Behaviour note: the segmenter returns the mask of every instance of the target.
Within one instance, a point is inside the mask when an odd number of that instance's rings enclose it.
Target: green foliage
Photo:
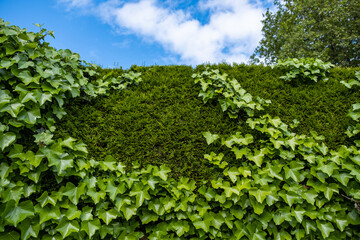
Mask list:
[[[291,81],[297,79],[305,82],[310,81],[316,82],[319,80],[323,80],[324,82],[328,81],[326,74],[330,72],[329,69],[335,65],[329,63],[325,63],[318,59],[309,58],[301,59],[291,58],[293,59],[282,60],[278,60],[277,64],[273,67],[277,67],[286,69],[287,71],[286,75],[279,77],[286,81]]]
[[[171,170],[168,166],[141,165],[135,161],[127,168],[119,159],[109,156],[102,158],[88,158],[85,144],[71,137],[55,138],[55,121],[66,114],[64,108],[71,97],[77,96],[82,100],[97,97],[86,103],[93,104],[99,94],[114,93],[130,84],[140,82],[139,74],[130,72],[119,79],[100,77],[95,65],[83,66],[75,54],[61,56],[62,50],[56,51],[43,42],[45,30],[34,34],[0,21],[0,37],[8,48],[0,47],[1,58],[15,59],[20,53],[27,57],[33,52],[20,46],[31,44],[38,53],[25,70],[20,69],[17,62],[7,69],[8,63],[0,65],[1,108],[0,113],[1,124],[0,185],[0,239],[236,239],[315,239],[358,239],[360,220],[360,169],[359,150],[357,145],[341,146],[336,150],[328,147],[314,131],[311,136],[296,133],[291,130],[296,124],[290,126],[277,117],[259,112],[267,103],[263,100],[250,101],[254,98],[243,89],[237,81],[215,71],[195,74],[195,81],[201,84],[205,82],[213,85],[210,90],[216,92],[211,98],[220,104],[220,111],[230,112],[231,117],[244,120],[250,130],[241,132],[235,127],[224,133],[211,129],[198,131],[204,143],[211,144],[210,153],[203,156],[219,174],[210,180],[196,183],[193,179],[182,177],[175,179],[170,176]],[[58,74],[41,75],[41,71],[45,72],[63,64]],[[22,42],[18,39],[28,34],[34,38]],[[22,134],[32,132],[31,142]],[[41,63],[48,67],[37,70]],[[228,102],[231,107],[224,107],[222,102]],[[144,80],[138,87],[147,86]],[[158,76],[156,71],[146,73]],[[40,100],[45,93],[47,101]],[[208,94],[207,88],[200,93]],[[241,114],[244,109],[247,114]]]
[[[204,105],[198,96],[200,89],[191,80],[193,69],[187,66],[154,66],[150,68],[130,69],[134,71],[141,71],[142,82],[137,86],[130,87],[121,91],[111,90],[109,96],[100,96],[92,100],[90,104],[78,98],[66,105],[68,115],[62,119],[56,124],[57,130],[54,138],[65,138],[69,135],[77,139],[81,139],[87,144],[90,158],[103,159],[108,155],[112,155],[117,161],[121,160],[127,167],[138,161],[141,166],[167,164],[172,170],[171,176],[177,178],[181,176],[188,177],[198,181],[211,178],[217,173],[210,169],[210,165],[203,158],[204,152],[214,151],[217,147],[207,145],[201,132],[216,131],[223,134],[227,134],[239,128],[238,122],[228,118],[227,113],[223,113],[221,109],[214,107],[214,104]]]
[[[357,122],[359,122],[360,114],[360,103],[358,102],[351,106],[351,108],[348,114],[351,118]],[[360,86],[360,71],[356,71],[355,74],[355,79],[350,80],[349,82],[341,81],[341,83],[350,89],[354,86]],[[360,125],[358,124],[354,126],[349,126],[346,132],[346,134],[350,137],[356,136],[360,131]]]
[[[227,111],[230,118],[237,118],[239,114],[240,109],[244,109],[249,117],[254,115],[254,110],[263,110],[262,105],[266,105],[272,102],[271,101],[262,99],[258,97],[256,100],[252,100],[252,95],[248,93],[244,90],[236,79],[233,79],[230,81],[227,80],[227,73],[221,74],[220,75],[219,70],[213,70],[207,69],[201,73],[196,73],[191,76],[195,79],[195,83],[199,83],[201,87],[199,97],[202,97],[204,103],[207,103],[209,100],[214,98],[218,100],[223,111]]]
[[[355,67],[360,65],[360,23],[359,18],[360,6],[357,0],[324,0],[320,1],[306,0],[274,0],[275,10],[269,8],[263,16],[265,18],[262,20],[263,26],[262,31],[263,37],[255,51],[252,57],[254,60],[265,59],[265,62],[273,64],[279,59],[296,58],[304,58],[308,57],[321,59],[325,62],[330,62],[339,66],[346,66]]]

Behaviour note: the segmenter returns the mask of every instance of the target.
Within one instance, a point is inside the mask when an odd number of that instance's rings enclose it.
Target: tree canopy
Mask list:
[[[279,59],[313,57],[342,66],[360,66],[360,4],[359,0],[275,0],[274,4],[277,10],[272,12],[269,8],[264,15],[262,32],[263,36],[251,59],[255,60],[264,59],[266,63],[274,63]]]

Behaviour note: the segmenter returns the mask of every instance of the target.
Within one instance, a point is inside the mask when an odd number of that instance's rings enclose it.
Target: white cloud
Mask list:
[[[80,8],[87,7],[92,4],[92,0],[59,0],[60,3],[64,3],[68,5],[69,8],[77,8],[82,7]]]
[[[145,40],[158,42],[162,45],[169,51],[179,56],[184,63],[191,64],[200,64],[206,62],[215,63],[225,61],[230,63],[235,62],[244,62],[248,60],[248,56],[251,55],[261,38],[261,21],[264,10],[258,0],[214,0],[200,0],[197,7],[201,11],[210,13],[209,21],[203,24],[188,12],[180,9],[176,10],[164,7],[159,0],[143,0],[127,2],[115,0],[109,0],[97,6],[94,13],[98,15],[106,22],[114,26],[127,33],[135,34]],[[74,6],[76,5],[81,6],[92,0],[60,0],[70,2]]]

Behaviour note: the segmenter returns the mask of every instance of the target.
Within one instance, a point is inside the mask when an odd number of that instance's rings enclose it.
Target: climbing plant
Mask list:
[[[330,149],[322,142],[323,138],[314,132],[312,136],[298,135],[291,131],[296,124],[290,126],[282,122],[280,118],[261,113],[271,101],[253,98],[238,82],[215,70],[194,74],[194,82],[203,86],[200,95],[206,103],[210,98],[218,101],[223,111],[228,112],[231,118],[247,115],[246,123],[253,132],[235,132],[227,136],[209,132],[204,133],[204,143],[221,145],[218,152],[205,153],[204,157],[221,173],[219,177],[207,182],[198,183],[187,178],[174,179],[167,177],[171,170],[165,166],[142,166],[135,162],[129,171],[118,159],[108,156],[104,159],[88,159],[86,145],[70,136],[64,139],[54,139],[55,122],[66,114],[65,103],[76,96],[87,100],[108,93],[110,89],[121,90],[132,84],[141,83],[141,74],[129,72],[117,78],[107,75],[101,77],[95,65],[82,62],[78,55],[68,50],[54,50],[43,40],[52,33],[42,29],[37,33],[28,32],[1,20],[0,25],[0,227],[0,239],[210,239],[358,239],[360,220],[360,172],[359,151],[357,146],[343,146],[336,150]],[[235,160],[236,164],[227,162],[228,157]]]

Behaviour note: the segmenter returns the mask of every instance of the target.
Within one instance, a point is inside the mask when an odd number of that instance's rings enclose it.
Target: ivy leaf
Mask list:
[[[316,221],[317,226],[320,231],[324,239],[328,238],[331,232],[335,231],[335,230],[332,224],[329,222]]]
[[[347,186],[348,183],[351,178],[352,178],[350,174],[346,173],[336,173],[338,174],[333,174],[332,177],[333,177],[339,181],[339,182],[345,186]]]
[[[246,148],[241,148],[240,150],[236,147],[232,147],[231,151],[233,151],[235,153],[236,159],[241,159],[245,154],[245,156],[250,152],[252,151],[249,148],[245,147]]]
[[[143,184],[145,184],[149,185],[149,187],[153,190],[155,190],[156,183],[157,184],[160,182],[158,181],[153,177],[152,176],[146,180],[142,180]]]
[[[78,221],[74,220],[73,221],[69,221],[64,218],[60,221],[60,222],[56,228],[57,231],[61,234],[63,238],[65,238],[71,234],[71,233],[76,232],[74,233],[79,232],[80,229]]]
[[[206,139],[207,144],[209,145],[216,141],[218,138],[219,140],[219,135],[217,134],[212,134],[209,132],[204,132],[202,133],[203,135]]]
[[[148,224],[148,223],[157,221],[159,218],[159,216],[153,212],[146,209],[145,209],[141,212],[143,213],[139,216],[142,223],[143,224]]]
[[[154,168],[154,173],[153,171],[154,176],[160,177],[162,180],[166,181],[168,177],[168,173],[171,172],[171,169],[163,165],[159,167],[161,168],[159,169],[156,165]]]
[[[21,111],[18,117],[18,120],[21,120],[25,122],[25,123],[32,124],[32,125],[36,123],[37,119],[40,119],[41,117],[40,109],[38,108],[33,108],[33,109],[29,111],[25,110]]]
[[[295,230],[291,232],[295,237],[297,240],[300,240],[304,238],[305,236],[305,230],[304,230],[300,228],[296,228]],[[290,239],[292,239],[291,237]]]
[[[278,193],[280,197],[282,197],[287,204],[291,207],[293,204],[301,199],[301,197],[295,193],[291,192],[286,192],[283,190]]]
[[[249,191],[249,195],[250,195],[254,196],[259,203],[262,203],[265,199],[267,196],[271,194],[271,190],[270,192],[269,189],[265,190],[261,189],[252,189],[250,190]]]
[[[193,222],[194,227],[197,229],[201,229],[205,231],[206,233],[209,232],[210,224],[211,226],[211,220],[213,219],[208,219],[204,220],[200,219],[200,220]]]
[[[39,223],[41,224],[51,219],[60,219],[61,215],[61,214],[60,210],[58,206],[48,207],[50,206],[41,207],[40,205],[36,205],[35,208],[36,213],[40,214],[39,215],[40,220]]]
[[[40,230],[40,224],[31,224],[31,220],[29,219],[24,220],[26,221],[22,221],[19,227],[19,228],[21,231],[21,240],[26,240],[32,237],[37,238]]]
[[[19,240],[20,238],[20,234],[18,232],[12,231],[13,232],[0,233],[0,240]]]
[[[126,220],[129,221],[132,216],[136,215],[137,211],[137,210],[136,206],[126,206],[125,208],[125,206],[121,208],[121,211],[124,215]]]
[[[346,218],[340,218],[336,217],[335,220],[336,225],[337,225],[341,232],[343,232],[345,229],[350,223]]]
[[[319,151],[320,150],[321,153],[325,156],[326,155],[328,151],[328,148],[324,143],[323,141],[321,146],[318,145],[317,147]]]
[[[304,213],[305,215],[306,210],[305,210],[301,207],[300,206],[296,206],[296,208],[294,209],[292,209],[292,214],[296,219],[299,223],[301,223],[303,219]]]
[[[303,223],[302,223],[305,229],[307,235],[311,234],[311,230],[312,231],[316,232],[317,231],[317,227],[315,222],[310,220],[304,220]]]
[[[86,185],[81,183],[79,187],[76,187],[73,183],[69,182],[67,182],[65,189],[64,187],[60,188],[59,192],[68,197],[73,204],[77,205],[80,197],[85,194],[85,189]]]
[[[99,219],[95,219],[91,221],[82,221],[81,224],[81,231],[85,231],[88,235],[90,240],[91,238],[92,240],[92,236],[94,236],[97,230],[100,230],[101,226],[100,220]]]
[[[12,144],[16,139],[16,134],[12,132],[8,132],[4,134],[1,134],[0,139],[0,146],[2,151],[4,151],[4,149]]]
[[[120,193],[123,193],[125,190],[125,185],[124,183],[120,183],[119,186],[117,186],[115,185],[113,180],[110,180],[107,185],[107,187],[105,191],[107,192],[109,196],[112,201],[115,201],[116,196]],[[123,190],[121,190],[121,185],[123,188]]]
[[[36,168],[40,165],[42,160],[44,157],[44,155],[40,154],[36,154],[36,155],[31,151],[27,151],[25,155],[25,157],[29,162],[30,164]]]
[[[254,162],[255,162],[255,164],[259,167],[261,167],[263,160],[264,156],[265,156],[263,152],[256,149],[255,150],[254,154],[250,153],[248,156],[248,159]]]
[[[185,189],[189,191],[193,191],[196,187],[196,182],[193,180],[192,179],[189,183],[189,178],[181,177],[179,182],[178,183],[177,188],[180,190]]]
[[[46,206],[48,203],[54,206],[56,206],[57,200],[57,196],[53,197],[52,196],[48,196],[48,192],[46,191],[37,199],[36,200],[40,203],[41,207],[42,207]]]
[[[80,219],[84,222],[84,221],[88,221],[93,220],[93,216],[92,212],[93,208],[88,206],[86,206],[82,208],[81,213]]]
[[[312,205],[314,205],[316,197],[318,196],[317,192],[313,189],[306,191],[302,193],[302,197],[309,203]]]
[[[228,168],[223,171],[223,173],[225,176],[229,176],[230,179],[234,184],[237,180],[237,176],[241,174],[237,168],[233,167],[229,169]]]
[[[176,222],[172,222],[170,226],[176,233],[178,237],[180,237],[184,235],[185,233],[189,232],[190,228],[190,226],[188,222],[186,221],[174,221]]]
[[[338,187],[339,188],[337,184],[333,183],[329,184],[329,185],[325,187],[324,195],[330,202],[330,200],[332,197],[334,192],[337,193],[339,193]]]
[[[285,221],[286,221],[290,222],[292,218],[291,215],[290,208],[286,207],[284,208],[280,208],[277,210],[276,211],[274,215],[273,214],[273,219],[276,225],[280,225]]]
[[[110,155],[106,156],[106,157],[104,161],[100,162],[100,166],[102,166],[102,169],[105,171],[109,170],[111,171],[115,171],[116,169],[116,167],[114,166],[116,163],[116,159]]]
[[[71,204],[68,209],[65,213],[65,215],[68,219],[69,220],[73,220],[79,218],[80,218],[81,214],[81,212],[82,211],[78,210],[77,206]]]
[[[99,218],[103,220],[107,226],[110,222],[115,219],[119,216],[119,212],[115,209],[113,208],[108,211],[107,211],[103,209],[102,208],[99,212]]]
[[[94,203],[97,204],[101,201],[100,200],[105,198],[106,194],[106,192],[102,190],[99,191],[95,189],[89,189],[86,193],[87,195],[91,197]]]
[[[287,179],[291,178],[296,182],[300,183],[301,182],[305,179],[305,176],[296,170],[292,169],[294,168],[290,168],[286,166],[284,167],[285,173],[285,178]]]
[[[143,204],[145,199],[148,200],[152,199],[151,198],[148,192],[149,186],[143,186],[143,185],[139,183],[135,183],[131,191],[130,190],[129,196],[135,196],[136,198],[136,206],[139,207]]]
[[[16,227],[18,223],[23,221],[25,219],[30,216],[34,216],[34,208],[32,203],[30,200],[22,202],[19,205],[15,206],[15,200],[11,200],[7,202],[5,210],[2,214],[2,215],[7,222],[15,226]]]

